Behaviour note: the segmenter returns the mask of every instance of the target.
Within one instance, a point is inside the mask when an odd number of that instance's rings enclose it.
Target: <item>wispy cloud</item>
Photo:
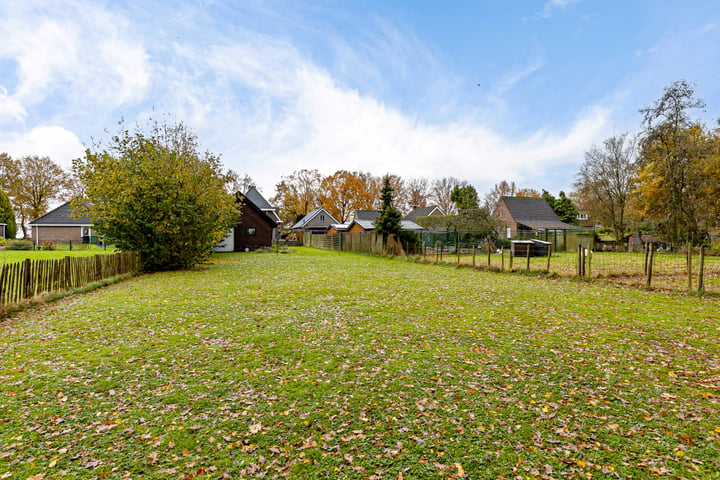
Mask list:
[[[504,74],[496,88],[496,92],[499,94],[505,93],[519,82],[541,69],[545,64],[544,60],[538,58],[524,68]]]
[[[582,0],[548,0],[543,6],[542,10],[538,14],[539,17],[544,18],[550,18],[554,10],[558,9],[562,9],[566,7],[571,4],[577,3]]]
[[[176,31],[147,31],[123,14],[77,0],[66,9],[25,9],[0,22],[0,31],[13,41],[0,44],[0,58],[18,62],[13,78],[0,93],[0,110],[12,113],[15,124],[0,136],[0,148],[16,154],[43,153],[64,162],[82,154],[81,132],[98,132],[98,123],[123,117],[129,121],[167,111],[197,130],[204,147],[222,154],[227,167],[251,174],[270,196],[280,176],[300,168],[317,168],[328,175],[338,169],[369,171],[377,175],[392,172],[408,177],[421,176],[433,178],[451,175],[466,179],[482,190],[505,177],[518,180],[537,178],[549,167],[577,162],[586,146],[597,140],[607,127],[610,111],[599,107],[586,109],[570,126],[557,131],[540,129],[511,140],[494,120],[490,105],[481,118],[453,95],[459,81],[439,62],[435,53],[410,31],[380,22],[372,32],[360,32],[360,43],[342,43],[331,60],[322,63],[290,38],[236,27],[229,32],[215,31],[209,36],[199,33],[212,30],[201,10],[185,4],[175,25],[187,25]],[[502,77],[496,90],[503,94],[545,65],[540,59]],[[388,99],[387,90],[405,86],[417,90],[417,101],[410,105]],[[112,123],[99,127],[112,129]]]
[[[150,74],[147,56],[141,44],[133,38],[129,22],[121,16],[114,15],[92,3],[67,2],[60,8],[52,2],[16,2],[18,6],[0,21],[3,40],[0,44],[0,59],[10,59],[17,63],[12,98],[26,106],[38,105],[49,100],[66,102],[76,108],[88,108],[112,109],[143,99],[150,81]]]

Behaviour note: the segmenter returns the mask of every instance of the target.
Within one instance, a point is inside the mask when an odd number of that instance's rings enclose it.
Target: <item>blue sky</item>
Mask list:
[[[640,130],[639,109],[652,103],[673,80],[688,79],[709,107],[695,116],[712,125],[720,114],[720,1],[581,0],[497,1],[217,1],[0,1],[0,150],[15,155],[44,154],[66,167],[95,139],[107,138],[122,117],[129,124],[166,113],[194,128],[203,147],[222,156],[225,167],[251,175],[268,198],[281,176],[301,168],[317,168],[325,175],[341,169],[400,174],[405,178],[454,176],[472,183],[481,194],[501,180],[514,181],[522,187],[569,191],[585,151],[611,134]]]

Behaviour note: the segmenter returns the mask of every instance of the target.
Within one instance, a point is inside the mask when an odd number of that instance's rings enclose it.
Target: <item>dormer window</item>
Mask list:
[[[320,216],[320,221],[323,222],[325,221],[325,216],[326,215],[322,214]]]

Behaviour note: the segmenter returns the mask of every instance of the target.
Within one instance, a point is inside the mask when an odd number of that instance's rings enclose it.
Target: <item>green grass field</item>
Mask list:
[[[75,247],[71,251],[66,249],[58,250],[10,250],[6,249],[0,250],[0,265],[23,261],[28,258],[35,260],[55,259],[67,256],[89,256],[106,253],[114,253],[110,247],[106,250],[96,246],[90,246],[85,248],[79,248]]]
[[[557,278],[530,277],[301,248],[293,254],[222,254],[213,263],[190,271],[147,275],[13,317],[0,326],[0,478],[297,478],[433,479],[438,478],[720,478],[720,302],[716,299],[629,289]]]

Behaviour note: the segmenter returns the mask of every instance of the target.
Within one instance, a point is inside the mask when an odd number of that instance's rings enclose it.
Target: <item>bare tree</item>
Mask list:
[[[446,215],[454,214],[458,212],[455,205],[451,198],[452,193],[455,187],[463,184],[464,183],[454,177],[443,177],[445,178],[436,179],[432,182],[431,191],[431,198],[435,204],[441,208]]]
[[[248,173],[239,174],[230,168],[226,174],[226,187],[229,193],[233,194],[238,193],[245,194],[252,187],[257,186],[255,181]]]
[[[429,194],[429,182],[427,178],[423,177],[409,179],[407,183],[406,192],[407,190],[408,205],[411,209],[416,208],[422,208],[427,206]]]
[[[508,182],[504,180],[499,183],[495,184],[488,193],[485,194],[484,199],[484,206],[491,212],[494,210],[501,197],[506,196],[515,196],[518,189],[514,181]]]
[[[599,147],[594,145],[585,153],[585,160],[576,176],[575,188],[577,197],[582,199],[580,204],[595,218],[612,229],[618,243],[623,238],[628,227],[628,209],[630,196],[634,185],[634,179],[637,167],[636,163],[637,151],[635,138],[626,133],[608,138]]]

